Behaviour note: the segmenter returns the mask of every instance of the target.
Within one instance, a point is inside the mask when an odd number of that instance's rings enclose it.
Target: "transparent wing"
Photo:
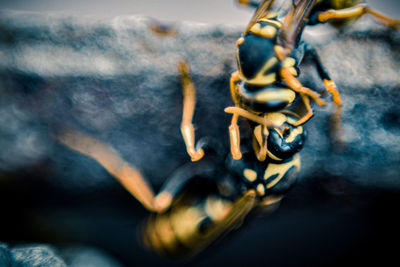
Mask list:
[[[293,0],[291,8],[288,13],[284,18],[282,27],[280,32],[279,41],[280,45],[286,48],[292,49],[300,36],[307,22],[309,16],[311,12],[317,1],[318,0]]]
[[[269,10],[274,1],[275,0],[264,0],[259,6],[258,8],[251,19],[244,32],[245,35],[253,25],[261,18],[265,16],[270,12]]]

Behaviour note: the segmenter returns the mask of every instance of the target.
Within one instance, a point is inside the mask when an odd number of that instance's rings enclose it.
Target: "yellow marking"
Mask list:
[[[280,161],[283,160],[279,158],[274,155],[273,155],[268,149],[267,154],[271,159],[278,161]]]
[[[288,68],[290,72],[293,76],[297,76],[298,75],[297,71],[294,67],[290,67]]]
[[[222,200],[223,199],[212,197],[208,197],[206,201],[206,213],[211,217],[214,222],[217,222],[223,220],[232,208],[232,204],[230,202]]]
[[[289,143],[294,141],[294,140],[298,135],[303,133],[303,127],[297,127],[295,128],[291,131],[289,135],[285,140],[286,143]]]
[[[262,125],[259,125],[254,128],[253,134],[256,140],[257,141],[259,146],[261,147],[263,142],[262,137],[262,133],[261,135],[262,129]]]
[[[240,149],[240,134],[239,129],[237,123],[238,116],[235,114],[234,114],[231,125],[229,127],[229,131],[231,147],[231,154],[233,158],[233,159],[237,160],[241,159],[242,155]]]
[[[294,156],[293,160],[286,163],[278,164],[269,164],[266,170],[264,175],[264,179],[266,180],[273,175],[278,174],[278,176],[265,187],[268,189],[272,187],[277,184],[292,166],[295,166],[298,170],[300,167],[300,158],[298,154]]]
[[[272,83],[275,82],[276,78],[275,73],[266,75],[264,73],[272,67],[279,61],[276,57],[271,57],[260,70],[255,77],[251,79],[247,79],[243,77],[241,70],[239,70],[239,73],[240,79],[251,85],[267,85]]]
[[[253,132],[253,148],[257,158],[260,162],[262,162],[266,159],[267,151],[267,142],[265,142],[263,137],[267,137],[269,134],[267,127],[261,125],[257,125],[259,126],[256,126]]]
[[[144,238],[145,245],[149,248],[153,249],[153,250],[161,252],[163,249],[162,243],[161,242],[158,236],[157,229],[155,226],[154,217],[151,217],[147,222]]]
[[[255,34],[259,35],[261,30],[261,25],[258,23],[255,24],[251,27],[250,32],[254,33]]]
[[[292,67],[294,66],[296,62],[294,58],[290,57],[286,57],[283,61],[282,63],[282,67]]]
[[[155,221],[155,225],[159,239],[164,247],[168,248],[173,250],[176,246],[176,241],[175,234],[171,226],[168,216],[162,215],[158,215]]]
[[[243,172],[244,177],[248,180],[248,181],[253,182],[257,179],[257,173],[253,170],[246,168]]]
[[[238,3],[244,5],[250,5],[250,1],[248,0],[238,0]]]
[[[238,46],[242,44],[245,40],[243,37],[241,37],[237,40],[236,45]]]
[[[267,119],[272,121],[276,124],[274,125],[281,125],[287,121],[287,116],[284,115],[284,114],[277,112],[273,112],[271,113],[267,113],[266,116]]]
[[[174,211],[170,216],[171,224],[178,240],[182,243],[189,247],[196,242],[196,236],[198,232],[197,226],[200,221],[206,217],[196,206],[192,207],[185,206]]]
[[[265,26],[261,29],[260,34],[262,37],[267,38],[272,38],[276,36],[276,33],[277,31],[275,27],[267,25],[268,26]]]
[[[263,73],[275,65],[278,61],[279,60],[275,57],[273,57],[269,59],[266,63],[261,70],[262,72]]]
[[[264,185],[260,183],[256,188],[256,190],[258,194],[258,195],[263,196],[265,193],[265,189]]]
[[[264,22],[274,25],[278,28],[281,28],[282,25],[281,22],[275,20],[267,19],[270,18],[276,17],[277,13],[278,12],[273,12],[269,14],[268,14],[267,18],[263,18],[258,20],[260,22]]]
[[[294,66],[296,62],[296,60],[294,58],[290,57],[286,57],[282,62],[282,67],[287,68],[288,68],[288,69],[293,76],[297,76],[298,74],[295,68],[294,67]]]
[[[274,90],[264,91],[259,93],[255,96],[255,100],[259,102],[267,102],[273,100],[282,100],[288,102],[286,103],[291,103],[295,100],[296,95],[294,91],[290,89],[277,89],[279,90]]]
[[[271,73],[267,75],[263,75],[257,78],[261,78],[257,80],[254,79],[250,80],[254,83],[265,84],[271,84],[275,82],[276,80],[276,73]]]
[[[266,206],[277,203],[278,202],[284,197],[282,196],[266,196],[259,204],[259,205],[264,206]]]
[[[274,51],[277,57],[280,61],[284,60],[285,56],[286,58],[286,53],[285,49],[281,46],[279,45],[275,45],[274,47]]]
[[[290,117],[287,117],[287,121],[291,124],[293,125],[293,124],[297,122],[296,120]]]

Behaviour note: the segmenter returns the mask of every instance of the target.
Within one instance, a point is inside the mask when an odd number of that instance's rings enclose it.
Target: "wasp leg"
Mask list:
[[[241,80],[239,76],[239,72],[237,71],[231,74],[230,83],[230,90],[232,99],[237,107],[238,105],[239,107],[239,103],[237,89],[236,83],[240,81]]]
[[[267,127],[260,125],[259,125],[254,128],[253,133],[253,146],[257,159],[261,162],[265,161],[266,157],[267,157],[268,145],[267,139],[269,134],[269,131]]]
[[[310,105],[310,102],[308,96],[304,95],[305,94],[300,94],[300,98],[301,97],[304,104],[307,110],[307,113],[295,123],[292,125],[297,126],[298,126],[303,124],[309,120],[314,115],[312,109]]]
[[[184,98],[182,119],[181,126],[181,133],[183,137],[186,147],[187,151],[190,156],[192,161],[197,161],[201,159],[204,155],[204,151],[202,149],[196,150],[195,147],[195,140],[194,127],[192,123],[194,112],[196,100],[196,93],[194,85],[192,80],[189,74],[189,67],[186,62],[183,61],[179,63],[179,70],[181,75],[181,79],[183,88],[183,94]]]
[[[342,101],[341,99],[335,83],[331,79],[326,69],[323,65],[319,56],[317,52],[314,48],[307,44],[307,48],[306,53],[313,59],[316,65],[319,76],[322,78],[324,85],[327,91],[332,95],[332,99],[335,104],[335,111],[331,118],[331,122],[333,130],[335,133],[336,139],[341,143],[343,143],[341,131],[341,124],[340,117]]]
[[[122,159],[118,153],[111,147],[103,143],[102,142],[77,131],[69,129],[64,129],[56,138],[59,142],[69,148],[94,159],[101,165],[124,186],[126,190],[132,194],[145,208],[151,211],[157,211],[157,209],[154,205],[154,194],[152,189],[138,170]]]
[[[231,150],[232,157],[237,160],[241,159],[242,155],[240,149],[240,132],[237,123],[239,116],[240,115],[234,114],[232,118],[231,124],[229,127]],[[240,81],[239,74],[238,70],[237,72],[232,73],[230,80],[230,86],[231,96],[236,106],[238,106],[239,102],[237,96],[237,92],[236,83]]]
[[[324,85],[327,91],[332,94],[332,99],[338,110],[342,104],[342,100],[341,99],[335,83],[331,79],[326,69],[323,65],[319,56],[316,50],[308,45],[307,48],[307,54],[309,54],[314,61],[316,65],[319,76],[322,78]]]
[[[322,12],[318,14],[318,20],[321,22],[325,22],[331,19],[346,19],[355,17],[359,17],[363,15],[368,14],[372,15],[375,20],[380,23],[388,27],[392,27],[397,29],[400,28],[400,21],[386,16],[376,11],[369,8],[367,4],[360,4],[353,7],[342,9],[337,10],[333,9]]]
[[[258,8],[260,4],[261,1],[244,0],[237,0],[237,3],[241,5],[244,5],[249,6],[254,8]]]
[[[270,120],[265,117],[259,116],[248,111],[244,109],[237,107],[228,107],[223,110],[227,113],[234,114],[235,114],[257,123],[261,125],[265,126],[269,128],[279,128],[280,126],[275,124],[274,122]]]
[[[237,123],[239,116],[238,114],[234,114],[232,118],[231,125],[230,123],[229,130],[231,147],[231,151],[232,157],[236,160],[237,160],[241,159],[242,155],[240,148],[240,132]]]
[[[281,70],[281,74],[286,83],[287,83],[292,90],[300,94],[300,95],[307,110],[307,114],[297,121],[294,125],[297,126],[301,125],[308,121],[313,115],[308,96],[309,97],[311,97],[318,105],[323,106],[327,104],[319,97],[319,94],[307,88],[303,87],[299,80],[292,75],[294,74],[291,73],[289,68],[282,68]]]
[[[302,86],[301,82],[294,76],[288,67],[285,67],[281,69],[281,75],[285,81],[293,91],[297,92],[297,93],[306,95],[312,98],[318,105],[322,106],[326,105],[325,101],[324,101],[320,98],[319,94],[307,88]]]

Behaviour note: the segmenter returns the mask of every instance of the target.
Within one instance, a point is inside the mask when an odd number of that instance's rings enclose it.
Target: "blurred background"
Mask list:
[[[226,142],[227,116],[221,110],[232,103],[227,91],[230,72],[235,71],[234,43],[252,15],[252,9],[237,6],[234,0],[109,0],[64,1],[56,0],[15,0],[0,2],[0,93],[0,242],[6,242],[10,247],[32,243],[53,244],[68,262],[84,247],[97,249],[96,255],[111,258],[109,266],[135,266],[176,264],[147,250],[140,240],[140,228],[149,213],[97,163],[56,143],[52,137],[53,130],[64,123],[113,145],[127,161],[136,165],[158,190],[166,176],[188,160],[179,131],[179,120],[181,113],[181,84],[175,68],[176,62],[183,56],[189,58],[199,95],[195,119],[199,136],[214,135]],[[324,266],[376,263],[397,259],[397,246],[388,241],[398,241],[400,220],[396,216],[400,202],[399,181],[400,152],[399,65],[399,35],[372,24],[374,30],[366,37],[362,27],[353,34],[334,35],[341,48],[319,46],[329,67],[338,83],[366,83],[366,87],[344,87],[344,120],[349,140],[349,150],[344,154],[334,154],[331,149],[326,129],[329,112],[321,108],[308,127],[309,139],[304,151],[303,179],[284,199],[280,208],[270,216],[260,216],[232,235],[211,247],[189,264],[195,266],[213,265]],[[195,21],[203,24],[184,24],[176,38],[164,38],[150,34],[147,21],[126,18],[118,20],[113,17],[137,15],[155,18],[161,21]],[[400,4],[395,0],[370,0],[371,6],[393,17],[400,17]],[[313,72],[303,71],[311,85]]]
[[[150,16],[160,20],[171,21],[193,21],[207,23],[226,23],[240,25],[245,25],[249,20],[253,12],[245,8],[238,8],[235,0],[114,0],[72,0],[68,1],[58,0],[2,0],[0,3],[0,9],[8,9],[40,12],[63,13],[78,15],[88,15],[98,17],[112,17],[122,15],[141,15]],[[400,3],[396,0],[369,0],[368,3],[376,9],[390,16],[394,17],[400,13]]]

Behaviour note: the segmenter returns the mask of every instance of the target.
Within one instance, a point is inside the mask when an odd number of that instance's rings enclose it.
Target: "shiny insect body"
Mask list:
[[[314,63],[327,91],[331,93],[336,106],[336,110],[333,116],[334,128],[339,131],[340,127],[340,107],[342,103],[335,84],[324,67],[316,51],[312,46],[301,39],[302,32],[307,25],[313,25],[326,22],[333,22],[337,25],[346,23],[365,14],[371,14],[378,22],[391,27],[399,27],[400,21],[389,18],[371,9],[365,4],[358,0],[287,0],[239,1],[239,3],[258,8],[247,28],[237,42],[237,55],[238,71],[233,73],[231,77],[231,94],[236,107],[246,110],[258,115],[268,112],[273,112],[284,109],[292,104],[298,94],[301,98],[307,111],[294,125],[301,125],[308,121],[314,114],[310,105],[310,98],[320,105],[326,105],[316,92],[304,87],[297,78],[300,73],[299,65],[304,57],[311,59]],[[234,113],[230,129],[232,156],[240,160],[240,137],[237,122],[239,115]]]
[[[217,144],[213,143],[211,139],[202,139],[198,142],[203,144],[203,148],[206,155],[203,160],[180,168],[167,181],[159,196],[168,196],[171,202],[166,212],[162,213],[157,213],[150,217],[145,228],[144,234],[146,245],[156,251],[175,257],[189,257],[199,252],[222,235],[239,226],[247,215],[257,207],[272,210],[277,207],[284,195],[295,184],[297,175],[300,168],[300,157],[297,153],[303,146],[306,135],[302,126],[294,126],[293,124],[297,119],[294,115],[281,113],[270,113],[268,118],[279,126],[288,127],[285,134],[279,128],[271,129],[268,139],[268,159],[260,162],[251,148],[251,140],[247,140],[249,149],[244,152],[241,160],[234,160],[229,153],[226,158],[226,151],[216,151]],[[261,137],[262,125],[252,121],[256,138]]]
[[[277,207],[284,195],[295,183],[296,175],[300,168],[300,157],[299,153],[305,142],[306,134],[302,124],[306,122],[312,114],[309,102],[310,97],[320,104],[324,103],[314,91],[303,87],[296,77],[298,73],[298,65],[305,54],[313,57],[327,88],[333,95],[335,103],[340,107],[340,99],[334,85],[320,63],[319,59],[312,49],[299,40],[302,31],[312,14],[317,14],[318,20],[322,21],[320,14],[332,14],[328,11],[320,13],[316,12],[318,4],[332,3],[327,1],[282,1],[290,7],[275,9],[271,6],[276,1],[264,1],[260,3],[249,1],[239,1],[240,3],[259,7],[243,35],[238,42],[238,60],[239,70],[232,75],[231,84],[231,94],[236,106],[224,110],[233,115],[230,131],[231,153],[227,153],[225,149],[211,137],[202,138],[196,143],[192,121],[195,108],[196,98],[195,88],[186,63],[182,62],[178,65],[182,81],[184,98],[181,131],[188,153],[193,161],[201,161],[184,165],[176,170],[166,181],[156,196],[140,172],[122,159],[114,149],[101,142],[76,131],[66,129],[57,136],[59,142],[74,150],[93,158],[103,166],[134,196],[152,213],[143,229],[144,242],[150,248],[160,253],[179,258],[192,256],[205,248],[219,237],[238,227],[249,213],[259,207],[271,210]],[[284,108],[292,103],[298,94],[308,109],[308,114],[302,117]],[[248,135],[240,138],[237,123],[239,116],[245,118],[249,128]]]

